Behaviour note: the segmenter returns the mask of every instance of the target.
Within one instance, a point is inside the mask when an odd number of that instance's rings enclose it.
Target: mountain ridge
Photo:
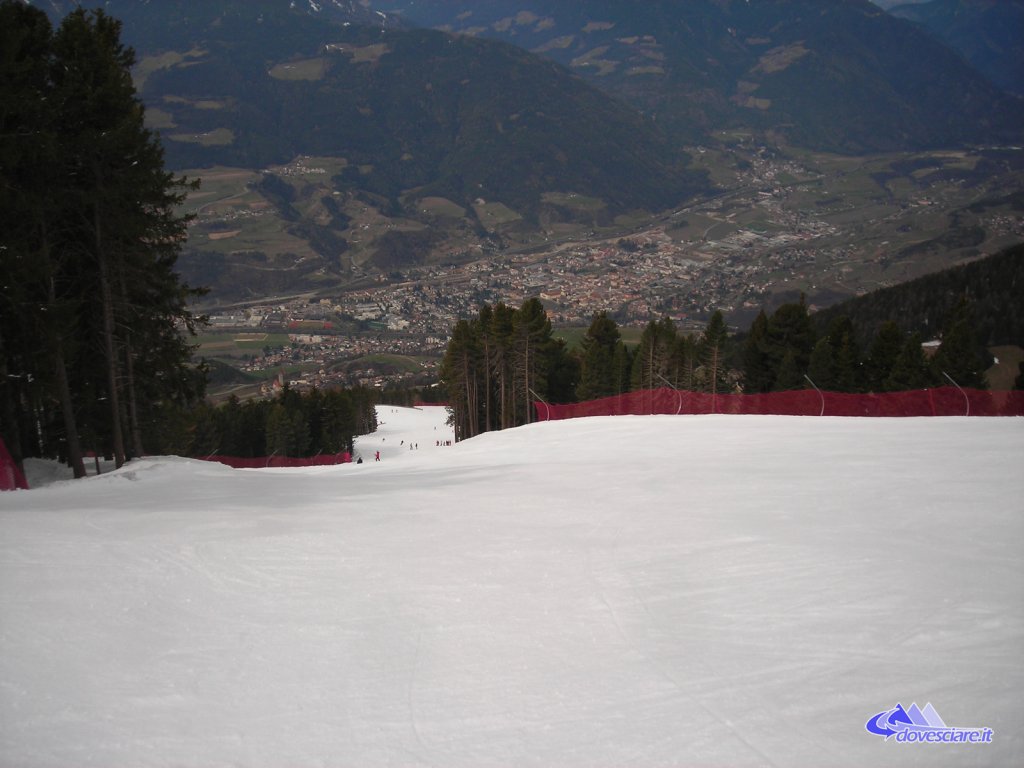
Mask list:
[[[864,0],[790,0],[755,5],[719,0],[680,3],[673,0],[658,0],[640,5],[613,0],[568,4],[550,0],[435,0],[429,4],[407,0],[374,0],[373,7],[392,11],[413,23],[509,41],[564,64],[601,88],[654,115],[674,131],[694,139],[711,128],[753,129],[780,140],[820,150],[853,153],[915,149],[1020,139],[1021,103],[1004,95],[929,34]]]
[[[303,260],[318,253],[330,275],[346,275],[354,266],[385,268],[411,260],[416,264],[450,250],[444,244],[455,237],[454,250],[487,242],[500,247],[510,231],[540,232],[561,222],[609,221],[632,210],[660,211],[712,189],[704,174],[691,169],[688,156],[653,120],[590,85],[558,65],[501,42],[453,36],[429,29],[413,29],[387,14],[352,2],[308,6],[277,0],[211,3],[183,0],[158,5],[136,0],[107,0],[106,11],[123,22],[122,40],[137,50],[136,84],[147,109],[147,124],[161,133],[168,166],[203,176],[202,168],[231,167],[264,171],[308,155],[336,159],[317,195],[331,202],[316,206],[314,222],[289,221],[279,254]],[[350,223],[356,211],[370,209],[392,221],[371,243]],[[445,216],[424,215],[423,199],[445,208]],[[358,254],[349,253],[349,242],[359,240]],[[52,12],[76,5],[53,2]]]
[[[974,67],[1002,89],[1019,97],[1024,96],[1024,0],[931,0],[915,4],[896,4],[889,13],[919,24],[958,52]]]

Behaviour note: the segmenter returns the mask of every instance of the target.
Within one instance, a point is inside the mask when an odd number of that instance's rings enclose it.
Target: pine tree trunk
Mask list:
[[[138,417],[138,403],[136,394],[134,370],[134,358],[131,331],[126,329],[124,341],[125,367],[127,402],[127,415],[131,440],[131,449],[133,456],[138,457],[145,455],[142,439],[141,428]],[[125,282],[124,269],[119,269],[118,273],[121,295],[126,298],[128,291]]]
[[[464,430],[463,438],[475,436],[474,423],[474,405],[473,389],[474,377],[470,365],[468,350],[463,353],[463,373],[465,393],[465,407]]]
[[[531,402],[532,392],[530,372],[530,341],[528,332],[525,340],[524,359],[524,386],[525,390],[523,394],[525,407],[524,422],[528,424],[532,421],[531,416]]]
[[[507,403],[506,380],[504,366],[502,366],[502,370],[500,372],[500,384],[499,388],[500,396],[500,405],[499,409],[500,413],[500,421],[501,429],[505,429],[507,426]]]
[[[101,219],[98,204],[93,208],[95,243],[102,302],[104,349],[107,360],[107,366],[112,439],[115,463],[116,467],[122,467],[125,461],[125,454],[118,383],[118,361],[115,348],[115,331],[113,298],[109,272],[109,267],[102,238]],[[100,187],[97,180],[97,194]]]
[[[128,414],[133,456],[140,457],[144,455],[144,451],[140,423],[139,425],[136,391],[135,386],[133,353],[131,343],[131,333],[127,332],[125,342],[125,365],[128,407]]]
[[[63,346],[60,336],[61,328],[51,329],[47,335],[51,340],[55,374],[65,431],[68,462],[76,479],[85,477],[84,459],[78,432]],[[41,254],[49,269],[51,265],[48,234],[44,223],[42,227],[42,239]],[[56,308],[56,286],[54,278],[51,273],[48,282],[47,299],[51,308]]]
[[[498,346],[495,352],[494,369],[494,373],[497,378],[497,389],[498,397],[497,410],[498,408],[497,419],[498,429],[505,429],[507,425],[507,375],[505,361],[505,354],[502,350],[502,341],[497,341]]]
[[[492,395],[491,378],[490,355],[490,346],[486,334],[484,337],[483,356],[484,366],[484,426],[483,431],[487,432],[493,430],[492,419]]]
[[[75,478],[81,478],[86,476],[83,454],[78,434],[68,377],[63,352],[62,344],[58,341],[54,352],[55,358],[54,362],[63,418],[65,426],[68,461],[72,469]]]
[[[139,423],[137,401],[134,379],[134,368],[130,345],[127,350],[126,361],[128,405],[128,411],[133,454],[137,457],[145,455],[142,438],[141,427]]]

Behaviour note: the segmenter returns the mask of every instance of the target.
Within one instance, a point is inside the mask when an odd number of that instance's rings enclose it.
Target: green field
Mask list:
[[[564,340],[570,350],[578,349],[582,340],[586,334],[588,327],[581,326],[563,327],[553,329],[553,337]],[[627,326],[620,326],[619,331],[624,343],[630,345],[638,343],[642,333],[642,328]]]
[[[314,81],[323,79],[329,68],[329,59],[319,57],[309,59],[287,62],[276,65],[269,72],[270,76],[278,80],[303,81]]]
[[[522,217],[515,211],[501,203],[483,203],[475,204],[474,207],[478,218],[483,225],[489,229],[506,225],[521,220]]]
[[[424,197],[415,203],[423,213],[436,216],[459,219],[466,215],[465,209],[448,199],[439,197]]]
[[[206,55],[206,51],[199,49],[193,49],[184,53],[170,51],[157,55],[142,58],[132,70],[133,83],[138,91],[142,90],[146,80],[153,73],[164,69],[168,69],[200,59]]]
[[[288,333],[264,333],[260,332],[248,333],[234,331],[226,332],[214,332],[208,331],[198,336],[194,341],[199,344],[195,355],[217,358],[226,357],[238,357],[260,351],[267,346],[274,348],[288,346],[290,342]]]
[[[600,199],[574,193],[550,192],[542,193],[542,200],[565,208],[582,212],[592,212],[600,210],[606,207],[606,203]]]
[[[212,131],[200,134],[186,134],[182,133],[169,135],[167,138],[174,141],[199,144],[203,146],[226,146],[231,144],[235,141],[235,136],[232,130],[225,128],[219,128]]]
[[[335,364],[334,368],[355,369],[364,369],[374,367],[391,370],[419,373],[423,371],[424,367],[421,359],[411,356],[388,354],[373,354],[347,360]]]

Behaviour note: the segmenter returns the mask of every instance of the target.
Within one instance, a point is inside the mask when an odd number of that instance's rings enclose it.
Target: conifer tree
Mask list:
[[[658,322],[650,321],[644,329],[633,360],[631,381],[633,390],[654,389],[665,386],[673,352],[676,344],[677,334],[675,326],[671,319],[667,317]]]
[[[743,350],[743,390],[748,393],[765,393],[771,391],[775,376],[770,357],[766,348],[769,322],[763,308],[753,322]]]
[[[774,391],[787,391],[805,388],[804,369],[797,361],[796,352],[791,348],[786,350],[785,354],[779,366],[774,386]]]
[[[621,334],[615,321],[603,311],[594,315],[591,323],[581,343],[581,366],[580,381],[577,393],[580,400],[588,400],[621,394],[621,381],[622,347]]]
[[[307,454],[310,438],[310,426],[301,407],[297,407],[286,398],[281,398],[271,407],[266,424],[267,445],[271,456],[294,457],[301,457]]]
[[[569,351],[566,341],[560,338],[552,338],[548,351],[547,371],[545,392],[544,396],[547,401],[555,403],[571,403],[577,401],[577,391],[580,380],[580,364],[578,358]]]
[[[872,342],[865,366],[865,381],[868,391],[878,392],[887,391],[886,383],[900,355],[904,341],[904,336],[895,322],[890,320],[881,325]]]
[[[441,378],[447,391],[452,423],[459,441],[493,428],[507,428],[534,421],[534,399],[555,399],[560,402],[572,402],[579,379],[578,366],[567,350],[564,341],[553,339],[551,324],[540,300],[533,298],[525,301],[520,309],[513,310],[500,303],[492,308],[484,306],[476,319],[457,321],[441,365]],[[499,412],[493,417],[488,416],[493,403]]]
[[[856,341],[856,333],[848,316],[842,315],[833,320],[830,324],[827,335],[828,341],[832,348],[834,362],[832,387],[834,391],[851,393],[861,391],[863,377],[859,346]]]
[[[478,383],[480,358],[479,353],[479,339],[475,325],[464,319],[456,323],[441,366],[440,372],[449,394],[449,406],[452,412],[452,422],[457,440],[467,439],[479,434],[478,419],[479,392]]]
[[[629,348],[623,343],[617,346],[614,358],[614,368],[617,373],[617,378],[618,388],[615,394],[621,394],[630,390],[630,378],[633,356]]]
[[[512,339],[514,310],[500,301],[490,314],[489,331],[488,335],[490,352],[488,364],[494,391],[493,397],[497,404],[498,414],[496,420],[498,429],[504,429],[515,425],[514,414],[514,391],[512,369]]]
[[[550,368],[552,349],[552,327],[541,302],[536,297],[526,300],[513,317],[513,351],[516,371],[520,389],[522,423],[529,423],[533,421],[533,403],[539,392],[547,389],[547,378]]]
[[[189,355],[175,323],[192,323],[186,305],[191,293],[172,270],[185,234],[186,220],[174,210],[183,200],[185,183],[164,170],[162,149],[154,135],[145,128],[143,109],[136,96],[130,73],[135,53],[120,42],[121,23],[100,11],[76,10],[66,17],[54,37],[53,89],[60,105],[66,176],[74,182],[68,192],[78,210],[82,236],[78,243],[88,267],[82,276],[93,276],[99,303],[96,313],[102,320],[100,334],[105,361],[110,420],[109,429],[115,458],[120,464],[125,456],[125,425],[121,414],[137,411],[135,396],[121,409],[125,386],[134,395],[136,369],[154,376],[183,367]],[[135,365],[136,350],[146,350],[153,367]],[[170,357],[167,368],[155,365],[162,354]]]
[[[8,375],[35,382],[35,392],[4,387],[4,413],[23,423],[26,409],[34,409],[33,422],[42,426],[36,452],[52,451],[56,442],[48,409],[56,401],[64,415],[60,453],[68,458],[78,476],[82,474],[78,436],[111,451],[120,465],[128,452],[141,453],[144,427],[151,427],[156,410],[176,400],[195,398],[202,389],[202,376],[189,373],[190,349],[180,330],[195,327],[187,305],[194,292],[181,283],[173,268],[185,234],[185,222],[175,211],[182,198],[183,182],[164,171],[162,151],[156,137],[144,128],[142,104],[136,99],[129,72],[135,55],[120,43],[120,24],[100,11],[74,10],[54,33],[40,13],[11,0],[0,0],[4,77],[0,78],[0,157],[2,161],[2,249],[5,273],[18,275],[20,316],[17,326],[3,325],[0,354]],[[27,355],[19,339],[29,333],[36,349]]]
[[[784,304],[775,311],[769,321],[765,339],[765,349],[773,372],[773,390],[782,391],[804,386],[803,377],[809,365],[810,354],[815,344],[815,334],[810,322],[804,297],[802,295],[799,303]]]
[[[935,375],[929,362],[924,353],[920,334],[915,332],[908,337],[904,343],[900,353],[884,383],[884,391],[903,391],[924,388],[935,384]]]
[[[728,338],[727,330],[721,310],[716,310],[710,319],[700,339],[699,346],[702,370],[701,387],[703,391],[713,394],[718,394],[728,391],[726,358]]]
[[[983,347],[978,340],[970,305],[966,297],[962,297],[945,322],[940,346],[933,360],[934,368],[943,379],[947,376],[960,386],[981,389],[987,389],[987,383],[985,375],[986,361],[982,351]]]
[[[349,393],[339,390],[326,392],[323,399],[323,413],[321,423],[322,431],[320,437],[321,450],[326,453],[336,453],[353,450],[353,437],[356,430],[353,406]]]
[[[675,389],[691,391],[697,389],[697,371],[700,361],[699,341],[691,334],[685,334],[679,333],[671,351],[669,369],[667,378]]]
[[[61,234],[66,201],[56,192],[61,181],[58,124],[52,103],[50,77],[53,29],[44,13],[21,2],[1,2],[0,7],[0,174],[0,269],[5,277],[0,303],[0,427],[14,459],[20,463],[24,455],[23,434],[35,454],[53,447],[29,439],[29,424],[53,423],[43,415],[45,392],[53,391],[61,408],[64,443],[57,448],[79,478],[85,475],[78,424],[69,375],[75,344],[69,339],[68,328],[74,327],[80,298],[64,275],[56,243]]]
[[[498,341],[495,336],[494,321],[494,311],[489,304],[484,304],[481,308],[477,322],[481,347],[482,387],[481,403],[482,411],[482,431],[490,431],[496,428],[495,420],[498,414],[494,394],[492,361]]]
[[[815,345],[810,356],[807,374],[808,378],[820,389],[828,391],[839,391],[837,387],[836,364],[833,346],[828,338],[822,338]]]

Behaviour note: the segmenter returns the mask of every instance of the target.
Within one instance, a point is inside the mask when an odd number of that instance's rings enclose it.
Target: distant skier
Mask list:
[[[380,452],[379,450],[375,452],[375,460],[376,462],[380,462]]]

